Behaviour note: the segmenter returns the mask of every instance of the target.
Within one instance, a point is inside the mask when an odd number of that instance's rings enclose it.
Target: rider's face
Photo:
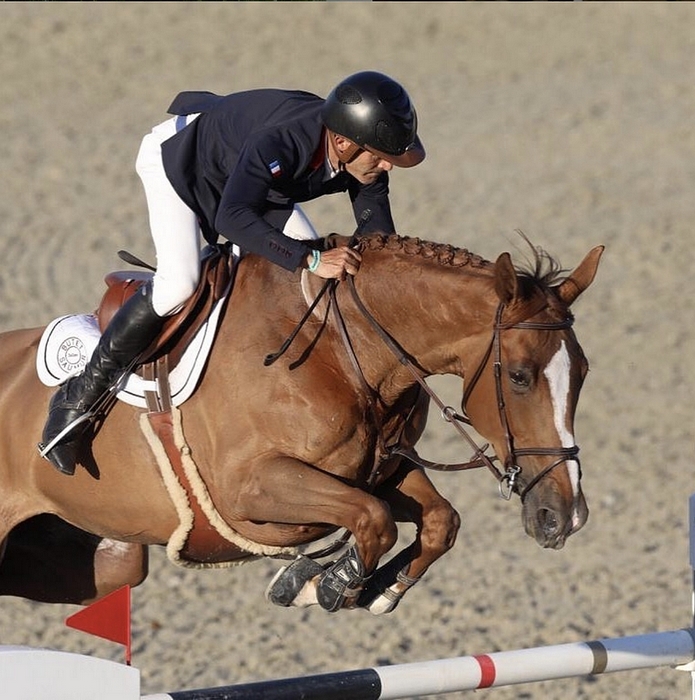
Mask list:
[[[345,164],[345,170],[362,184],[371,184],[384,172],[390,171],[393,167],[391,163],[377,155],[366,150],[362,150],[349,162]]]
[[[383,172],[387,172],[394,168],[392,164],[381,156],[364,149],[359,149],[355,143],[337,134],[332,134],[328,140],[329,146],[329,156],[334,167],[338,168],[339,160],[348,157],[349,161],[341,165],[345,170],[362,184],[372,184]],[[350,158],[348,154],[352,153],[356,150],[356,154]]]

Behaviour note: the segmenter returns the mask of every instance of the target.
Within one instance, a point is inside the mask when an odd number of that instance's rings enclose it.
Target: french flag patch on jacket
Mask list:
[[[268,166],[270,172],[273,178],[279,178],[282,174],[282,169],[279,161],[274,159]]]

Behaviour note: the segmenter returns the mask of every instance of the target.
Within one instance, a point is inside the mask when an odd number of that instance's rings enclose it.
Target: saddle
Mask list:
[[[200,280],[197,288],[181,310],[167,319],[159,336],[143,354],[138,372],[143,376],[151,375],[155,364],[161,369],[165,365],[168,371],[177,365],[193,337],[209,317],[215,305],[227,292],[233,277],[234,261],[230,245],[207,246],[201,258]],[[114,271],[105,276],[107,288],[95,313],[102,333],[118,309],[144,284],[152,279],[154,271]],[[130,262],[150,267],[128,254],[122,254]]]

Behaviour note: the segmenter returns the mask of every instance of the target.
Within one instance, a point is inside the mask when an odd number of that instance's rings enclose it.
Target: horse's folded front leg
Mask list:
[[[342,608],[350,608],[356,605],[365,584],[369,579],[362,559],[355,546],[351,546],[339,559],[325,567],[305,556],[297,557],[290,565],[281,569],[271,582],[266,591],[266,598],[275,605],[301,607],[317,604],[329,612],[335,612]]]
[[[301,556],[277,575],[266,592],[267,599],[278,605],[306,605],[315,602],[331,612],[354,603],[365,581],[374,570],[383,554],[391,549],[397,540],[397,528],[387,503],[326,473],[291,458],[274,458],[270,464],[271,468],[263,471],[262,486],[256,473],[248,476],[237,489],[237,497],[230,511],[230,519],[238,530],[251,540],[258,531],[256,523],[281,524],[284,535],[291,525],[309,525],[324,523],[344,528],[353,534],[355,545],[339,559],[323,570]],[[279,544],[272,539],[273,530],[266,529],[264,543]],[[309,601],[313,589],[316,601]],[[299,527],[295,536],[302,532]]]
[[[266,591],[266,598],[272,603],[282,606],[306,607],[310,605],[318,604],[329,612],[335,612],[340,609],[354,607],[369,577],[366,573],[364,564],[355,546],[351,546],[337,561],[331,563],[325,568],[318,563],[305,556],[299,556],[289,565],[281,569],[272,580]]]
[[[394,481],[378,494],[388,502],[399,521],[415,523],[418,535],[413,543],[377,570],[365,588],[358,604],[369,609],[373,614],[383,614],[393,611],[407,591],[420,580],[431,564],[450,550],[454,543],[460,526],[460,517],[450,503],[439,494],[421,469],[405,468],[403,477]]]

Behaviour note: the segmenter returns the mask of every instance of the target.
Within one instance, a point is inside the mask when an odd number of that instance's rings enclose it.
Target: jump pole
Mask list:
[[[695,661],[695,628],[584,642],[497,652],[487,654],[404,664],[206,689],[190,690],[143,696],[142,700],[274,700],[386,700],[502,686],[663,666],[680,666]]]
[[[695,492],[690,496],[689,503],[689,551],[690,565],[692,572],[692,625],[695,629]],[[695,700],[695,659],[689,663],[680,667],[680,670],[691,672],[691,699]]]
[[[692,700],[695,700],[695,492],[689,499],[689,545],[692,574],[692,626],[685,629],[584,642],[497,652],[486,654],[403,664],[205,689],[189,690],[143,696],[140,700],[324,700],[328,697],[337,700],[394,700],[420,695],[430,695],[615,672],[667,666],[692,673]]]

